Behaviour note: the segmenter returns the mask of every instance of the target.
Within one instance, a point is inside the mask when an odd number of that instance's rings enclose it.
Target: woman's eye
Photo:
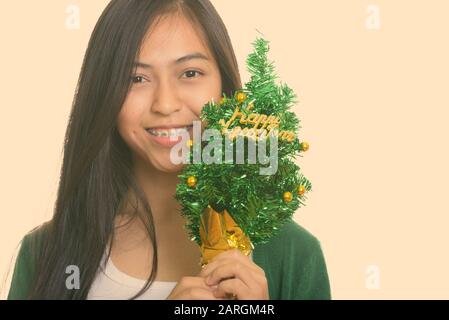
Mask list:
[[[133,76],[132,78],[132,82],[135,83],[141,83],[145,81],[145,79],[141,76]]]
[[[204,74],[200,72],[195,70],[190,70],[188,71],[187,71],[183,74],[186,75],[187,78],[195,78],[195,74],[202,75]]]

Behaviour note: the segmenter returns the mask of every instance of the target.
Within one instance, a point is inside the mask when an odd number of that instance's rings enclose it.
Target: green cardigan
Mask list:
[[[292,220],[286,223],[277,236],[273,237],[268,243],[256,246],[253,252],[253,261],[264,270],[268,281],[270,300],[298,300],[327,299],[331,298],[329,282],[326,265],[319,241],[305,229]],[[7,299],[25,299],[30,289],[34,274],[34,263],[31,259],[30,251],[38,249],[43,228],[41,227],[26,235],[23,239],[15,266],[10,289]]]

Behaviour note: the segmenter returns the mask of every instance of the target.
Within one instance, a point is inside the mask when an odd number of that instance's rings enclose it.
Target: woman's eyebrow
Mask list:
[[[209,61],[209,58],[203,54],[198,52],[194,53],[192,53],[181,57],[173,61],[172,60],[172,64],[178,64],[183,63],[187,61],[195,59],[199,59]],[[145,63],[143,62],[138,61],[134,62],[134,67],[140,67],[146,69],[150,69],[154,67],[150,64]]]

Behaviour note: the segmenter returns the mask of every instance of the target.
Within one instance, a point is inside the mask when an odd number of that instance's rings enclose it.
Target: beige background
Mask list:
[[[312,147],[299,162],[304,173],[313,182],[314,190],[308,197],[307,206],[299,210],[294,218],[320,239],[327,261],[334,299],[449,298],[448,216],[449,210],[447,199],[449,174],[448,130],[449,88],[449,2],[445,0],[414,1],[398,0],[313,0],[244,1],[212,0],[230,32],[244,81],[248,80],[244,62],[259,29],[271,43],[271,59],[275,61],[279,77],[296,91],[300,100],[296,110],[302,121],[302,134]],[[81,63],[93,27],[108,0],[36,1],[20,1],[2,1],[0,5],[1,58],[0,63],[1,112],[0,253],[0,277],[6,273],[18,243],[26,231],[51,217],[61,162],[63,136]],[[69,30],[66,26],[68,4],[80,7],[80,30]],[[380,14],[380,29],[369,29],[375,17],[368,5],[376,5]],[[370,265],[381,273],[372,274]]]

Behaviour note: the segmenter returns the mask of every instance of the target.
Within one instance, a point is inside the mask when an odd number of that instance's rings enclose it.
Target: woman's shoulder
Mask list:
[[[29,260],[33,256],[37,255],[42,246],[42,244],[49,232],[50,226],[50,220],[35,227],[26,233],[23,237],[20,243],[20,247],[17,260]]]
[[[293,220],[288,220],[267,243],[255,247],[253,254],[255,262],[264,269],[268,280],[271,299],[330,299],[330,288],[326,265],[320,242],[313,234]]]
[[[26,256],[26,258],[29,258],[37,256],[41,249],[45,239],[49,233],[51,226],[51,221],[47,221],[35,227],[26,233],[22,239],[21,243],[21,247],[19,253],[19,258]]]
[[[50,228],[50,222],[45,222],[26,233],[21,240],[20,247],[15,260],[14,269],[12,276],[11,283],[8,295],[8,299],[27,299],[31,284],[34,280],[37,257],[39,256],[43,241],[48,233]]]
[[[51,221],[47,221],[35,227],[29,231],[25,234],[22,241],[24,242],[31,243],[38,243],[42,242],[46,235],[48,235],[51,225]]]
[[[293,220],[289,219],[269,240],[269,241],[263,244],[256,245],[253,254],[256,260],[267,269],[278,270],[281,264],[283,269],[288,266],[303,267],[310,267],[318,260],[324,260],[321,244],[317,237]]]
[[[316,236],[295,221],[291,219],[286,222],[270,240],[265,244],[260,246],[266,249],[270,249],[279,252],[285,251],[294,252],[297,254],[300,252],[307,254],[312,251],[320,249],[320,242]]]

